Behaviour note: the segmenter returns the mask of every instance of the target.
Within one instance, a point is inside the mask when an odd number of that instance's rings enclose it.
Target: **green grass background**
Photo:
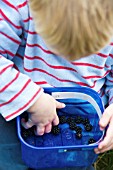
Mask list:
[[[106,152],[102,154],[100,154],[97,160],[94,164],[95,170],[113,170],[113,151],[112,150],[107,152]]]

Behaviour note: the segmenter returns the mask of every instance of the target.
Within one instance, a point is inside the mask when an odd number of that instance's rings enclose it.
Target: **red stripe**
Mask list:
[[[80,85],[87,86],[93,88],[95,85],[95,81],[94,84],[93,86],[89,86],[88,84],[81,82],[72,81],[72,80],[61,79],[49,73],[44,70],[38,69],[39,68],[34,68],[30,70],[30,69],[25,68],[24,67],[25,71],[29,72],[38,71],[46,74],[54,78],[59,81],[64,82],[70,82],[75,83]]]
[[[59,69],[72,70],[70,71],[78,72],[74,69],[69,67],[61,66],[55,66],[48,64],[45,60],[38,56],[30,57],[25,55],[25,59],[26,58],[30,60],[32,60],[37,59],[42,61],[47,65],[52,68]]]
[[[97,55],[103,57],[103,58],[107,58],[109,56],[101,53],[97,53]]]
[[[110,82],[113,83],[113,80],[106,79]]]
[[[8,101],[4,103],[0,104],[0,108],[1,107],[8,104],[9,103],[16,99],[25,89],[31,81],[30,79],[29,79],[18,93],[14,96]]]
[[[27,22],[29,22],[27,21],[32,20],[32,17],[30,17],[28,18],[22,21]]]
[[[106,76],[110,71],[109,70],[107,71],[106,72],[103,76],[94,75],[90,76],[81,76],[86,79],[97,78],[102,78]]]
[[[20,44],[20,41],[17,40],[11,37],[3,32],[0,31],[0,33],[8,38],[14,42],[18,44]]]
[[[47,84],[47,82],[45,81],[41,81],[37,82],[34,82],[39,85],[43,84]]]
[[[6,52],[1,50],[0,51],[1,54],[6,54]]]
[[[11,52],[12,51],[5,50],[7,54],[13,57],[16,55]]]
[[[110,89],[106,91],[107,95],[109,93]]]
[[[34,82],[38,85],[41,85],[48,84],[46,81],[40,81],[38,82]],[[51,87],[56,87],[54,86],[49,84]]]
[[[112,46],[113,44],[113,42],[109,44]]]
[[[82,66],[88,66],[93,67],[99,69],[103,69],[105,66],[104,67],[95,65],[94,64],[86,63],[74,62],[72,62],[73,65]]]
[[[38,33],[34,31],[25,30],[24,28],[24,30],[25,32],[31,34],[35,35],[36,34]]]
[[[110,57],[113,58],[113,54],[109,54]]]
[[[22,27],[20,26],[15,25],[10,19],[9,21],[9,18],[5,15],[1,9],[0,8],[1,15],[11,24],[16,28],[18,29],[22,29]]]
[[[14,9],[17,11],[18,11],[17,8],[6,0],[2,0],[5,4]]]
[[[112,96],[109,100],[109,103],[112,101],[113,97]]]
[[[110,65],[109,67],[106,63],[105,66],[106,68],[110,68]]]
[[[14,68],[18,71],[19,71],[18,67],[14,64]]]
[[[25,44],[29,47],[38,47],[46,53],[50,54],[54,54],[50,51],[48,50],[46,50],[41,46],[38,44],[27,44],[29,43]]]
[[[100,97],[104,96],[105,92],[104,94],[104,91],[103,91],[100,96]]]
[[[13,67],[13,64],[11,64],[7,66],[0,71],[0,75],[4,73],[8,68]]]
[[[10,82],[1,89],[0,88],[0,93],[7,89],[19,76],[19,71],[11,82]]]
[[[27,5],[27,1],[25,1],[25,2],[17,6],[17,8],[22,8]]]
[[[26,108],[34,99],[40,92],[41,91],[41,87],[36,93],[24,106],[20,108],[16,111],[9,115],[5,117],[6,120],[10,118],[18,113]]]
[[[21,56],[21,55],[17,53],[16,56],[18,56],[19,59],[20,57],[23,61],[23,56]]]

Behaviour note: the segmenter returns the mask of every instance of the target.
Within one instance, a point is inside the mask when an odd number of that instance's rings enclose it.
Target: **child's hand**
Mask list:
[[[26,123],[24,119],[22,119],[22,125],[27,129],[33,126],[34,125],[36,125],[36,134],[41,135],[43,135],[45,133],[49,133],[51,131],[52,125],[58,125],[59,123],[59,121],[56,111],[57,108],[64,108],[65,106],[65,104],[59,102],[54,99],[51,95],[44,93],[39,97],[39,98],[28,110],[29,114],[28,115],[28,120]]]
[[[104,130],[107,125],[109,125],[107,130],[106,135],[102,142],[101,141],[98,147],[98,148],[95,149],[95,151],[98,155],[98,153],[102,153],[109,150],[113,149],[113,104],[112,104],[108,106],[105,110],[103,114],[102,118],[101,118],[99,123],[101,131],[102,130]]]

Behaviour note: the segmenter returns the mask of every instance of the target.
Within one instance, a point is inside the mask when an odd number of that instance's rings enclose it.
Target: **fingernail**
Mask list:
[[[97,150],[96,154],[100,154],[99,150],[98,152]]]
[[[100,126],[100,130],[103,131],[105,129],[101,127]]]
[[[42,132],[38,132],[38,135],[41,136],[45,133]]]
[[[67,106],[63,103],[62,106],[63,107]]]
[[[50,130],[49,130],[45,133],[50,133],[52,131]]]
[[[102,148],[102,146],[99,146],[100,151]]]

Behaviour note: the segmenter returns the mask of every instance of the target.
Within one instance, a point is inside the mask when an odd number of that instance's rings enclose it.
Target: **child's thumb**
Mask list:
[[[63,103],[56,101],[56,108],[60,108],[58,109],[63,108],[66,106],[64,103]]]

